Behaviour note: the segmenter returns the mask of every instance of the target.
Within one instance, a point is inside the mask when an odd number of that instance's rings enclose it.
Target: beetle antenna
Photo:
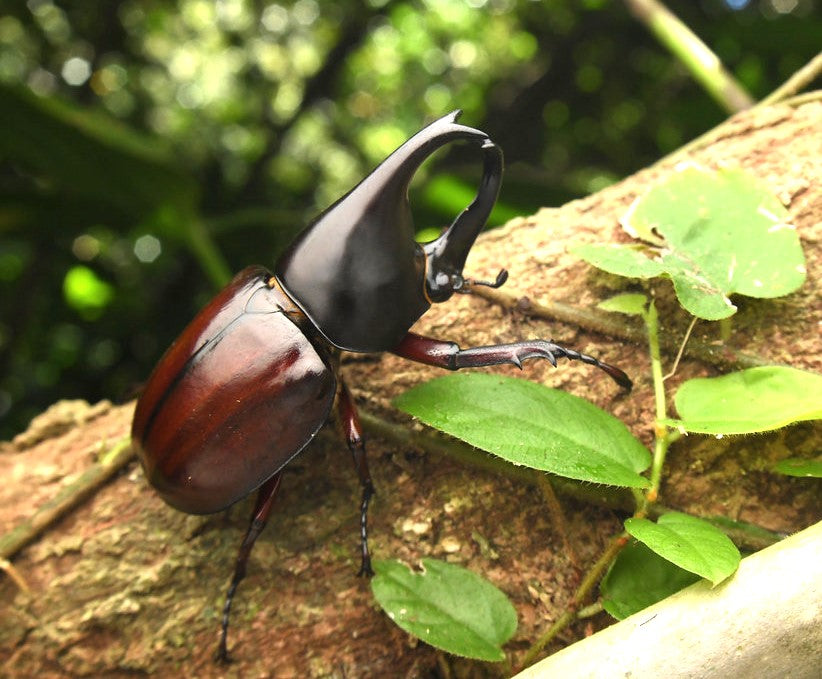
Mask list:
[[[472,286],[483,286],[495,289],[499,288],[508,280],[508,271],[504,268],[499,271],[494,281],[490,281],[471,279],[464,279],[462,287],[458,288],[455,288],[455,292],[463,294],[470,294]]]

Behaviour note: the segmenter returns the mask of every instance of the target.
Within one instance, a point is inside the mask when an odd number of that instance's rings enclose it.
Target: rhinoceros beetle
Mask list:
[[[451,370],[508,363],[520,366],[524,359],[543,358],[555,365],[557,357],[579,360],[602,369],[620,385],[629,389],[632,383],[622,370],[544,339],[464,349],[455,344],[409,332],[410,327],[432,305],[480,285],[499,287],[508,277],[504,268],[492,283],[462,277],[463,265],[497,198],[503,167],[501,151],[484,132],[458,124],[459,110],[434,121],[403,144],[357,186],[328,209],[296,237],[271,272],[257,265],[244,269],[195,318],[163,356],[150,377],[137,404],[131,434],[148,481],[171,506],[195,515],[219,512],[257,489],[257,498],[226,597],[217,657],[228,661],[226,640],[231,604],[255,541],[266,524],[285,466],[311,442],[335,406],[362,486],[360,513],[361,575],[372,574],[367,541],[367,509],[373,490],[356,406],[339,372],[340,352],[390,352],[411,360]],[[407,194],[410,181],[422,162],[440,147],[455,140],[478,144],[484,159],[483,176],[476,197],[440,237],[424,245],[416,244]]]

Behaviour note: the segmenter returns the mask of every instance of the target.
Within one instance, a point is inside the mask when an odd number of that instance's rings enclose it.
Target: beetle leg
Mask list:
[[[631,380],[622,370],[593,357],[545,340],[539,339],[521,342],[462,349],[456,343],[422,336],[409,332],[392,352],[414,361],[451,370],[511,363],[521,368],[524,360],[535,358],[547,359],[555,367],[557,357],[564,357],[598,367],[608,374],[615,382],[625,389],[630,390],[632,386]]]
[[[231,662],[227,649],[227,634],[231,607],[234,595],[239,584],[246,574],[247,561],[257,539],[266,525],[275,497],[280,485],[282,472],[274,475],[260,487],[248,529],[238,552],[233,576],[227,593],[223,611],[220,642],[216,654],[217,661],[225,663]]]
[[[361,513],[361,567],[357,575],[364,576],[370,576],[374,574],[372,567],[367,541],[367,513],[370,500],[375,492],[368,467],[362,429],[354,401],[347,387],[340,378],[337,406],[339,417],[348,446],[352,454],[362,488]]]

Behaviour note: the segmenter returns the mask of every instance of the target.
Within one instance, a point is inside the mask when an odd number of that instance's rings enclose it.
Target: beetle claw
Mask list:
[[[555,368],[557,365],[557,359],[552,351],[540,345],[535,346],[528,343],[517,343],[510,345],[512,350],[509,361],[522,370],[522,361],[530,359],[543,359],[548,360]]]

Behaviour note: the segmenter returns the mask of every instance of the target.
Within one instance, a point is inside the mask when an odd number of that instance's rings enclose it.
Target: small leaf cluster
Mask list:
[[[489,374],[454,374],[421,384],[395,399],[396,406],[424,423],[516,465],[568,479],[632,489],[637,499],[635,514],[628,519],[600,587],[602,608],[620,620],[703,578],[716,586],[735,573],[742,556],[722,529],[728,521],[705,519],[674,511],[656,512],[657,520],[648,518],[657,500],[667,449],[685,432],[718,436],[749,434],[772,430],[797,422],[822,418],[822,376],[784,366],[762,366],[717,377],[684,381],[674,397],[679,419],[668,416],[661,366],[656,308],[644,293],[628,293],[602,303],[605,310],[641,316],[647,328],[656,401],[655,441],[652,455],[621,421],[579,397],[522,379]],[[796,234],[779,202],[739,170],[714,173],[687,166],[636,202],[622,221],[624,226],[647,243],[639,246],[589,245],[575,250],[590,262],[610,272],[641,279],[663,275],[671,279],[682,306],[700,319],[724,319],[737,310],[729,295],[738,294],[768,298],[791,293],[804,282],[804,257]],[[483,660],[504,660],[503,644],[516,632],[516,615],[499,589],[457,566],[425,558],[422,573],[414,573],[401,563],[380,561],[372,589],[382,608],[405,630],[432,645],[455,654]],[[822,460],[784,460],[773,467],[775,472],[797,476],[822,476]]]
[[[729,317],[738,311],[728,295],[736,293],[757,298],[774,298],[794,292],[803,284],[806,276],[805,260],[795,228],[788,220],[788,213],[778,200],[755,180],[740,170],[726,169],[714,172],[690,165],[685,165],[634,203],[620,223],[628,233],[645,242],[639,245],[590,244],[577,247],[573,250],[589,263],[611,273],[627,277],[646,279],[662,276],[670,277],[681,305],[694,316],[707,320],[717,320]]]

